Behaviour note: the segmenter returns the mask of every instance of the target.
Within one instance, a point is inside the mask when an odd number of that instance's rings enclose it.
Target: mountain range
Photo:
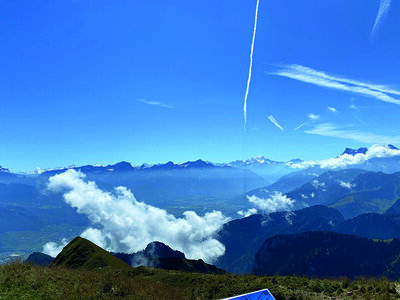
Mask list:
[[[100,271],[108,269],[127,270],[131,270],[132,267],[143,266],[160,269],[213,274],[225,274],[225,271],[214,266],[206,263],[200,259],[196,260],[187,259],[183,253],[172,249],[168,246],[159,242],[152,242],[143,250],[132,254],[108,252],[97,245],[88,240],[78,236],[68,243],[55,258],[39,252],[34,252],[27,258],[26,263],[39,266],[62,267]]]
[[[128,162],[121,162],[113,165],[72,167],[41,171],[34,174],[16,174],[5,168],[0,168],[0,261],[5,260],[11,255],[19,254],[25,257],[33,251],[41,251],[45,242],[65,239],[70,240],[84,231],[90,224],[90,219],[65,203],[62,193],[50,193],[46,188],[50,177],[72,168],[85,174],[85,181],[94,181],[100,189],[111,193],[116,186],[125,186],[132,191],[136,199],[165,210],[178,217],[185,211],[192,210],[200,215],[213,210],[218,210],[232,219],[219,232],[217,238],[226,248],[225,254],[216,261],[217,267],[236,273],[246,273],[252,270],[255,256],[265,240],[279,234],[293,234],[318,230],[382,239],[399,238],[400,212],[400,158],[395,147],[390,145],[379,148],[346,149],[341,155],[331,159],[335,164],[305,162],[298,159],[285,162],[278,162],[259,157],[245,161],[237,161],[225,164],[216,164],[200,160],[178,164],[171,162],[165,164],[133,166]],[[293,211],[267,213],[253,203],[249,202],[249,196],[259,197],[259,202],[270,200],[275,191],[294,201]],[[250,209],[257,214],[240,219],[237,211]],[[182,257],[177,257],[187,266],[194,263]],[[337,162],[350,162],[337,168]],[[280,179],[269,180],[275,176]]]
[[[310,231],[320,231],[333,232],[343,234],[350,234],[366,238],[386,240],[396,238],[400,238],[400,222],[398,221],[399,213],[391,215],[370,213],[360,215],[351,219],[345,219],[340,212],[336,209],[320,205],[310,207],[294,211],[272,213],[267,215],[258,214],[235,220],[226,223],[219,233],[218,238],[226,247],[225,254],[219,258],[215,263],[218,267],[222,268],[230,272],[240,274],[249,273],[252,269],[256,253],[260,248],[265,240],[277,235],[288,234],[295,234]]]

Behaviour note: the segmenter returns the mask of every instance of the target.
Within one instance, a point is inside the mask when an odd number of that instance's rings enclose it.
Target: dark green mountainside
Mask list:
[[[53,261],[50,266],[63,266],[71,268],[92,270],[107,269],[132,269],[129,265],[122,261],[105,250],[86,239],[80,237],[76,237],[67,245],[64,248]]]
[[[400,240],[396,239],[389,241],[378,241],[366,238],[330,232],[305,232],[305,233],[286,235],[278,235],[266,240],[261,248],[256,255],[253,270],[254,274],[259,275],[299,275],[325,277],[336,277],[345,276],[353,278],[359,276],[385,276],[392,279],[398,279],[400,276]]]
[[[239,274],[249,273],[253,265],[255,255],[266,239],[278,234],[285,234],[296,233],[314,230],[332,231],[336,225],[345,220],[337,210],[324,206],[319,205],[291,212],[278,212],[267,215],[262,215],[258,214],[226,223],[219,233],[218,240],[225,245],[226,249],[225,254],[216,261],[217,266],[231,272]]]

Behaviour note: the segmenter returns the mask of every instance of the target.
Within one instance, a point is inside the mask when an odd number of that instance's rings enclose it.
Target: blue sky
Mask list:
[[[70,1],[5,0],[0,3],[0,34],[2,38],[0,77],[1,121],[0,134],[0,165],[19,171],[76,164],[106,164],[126,160],[134,164],[202,159],[222,162],[262,155],[275,160],[287,160],[297,157],[316,160],[339,155],[345,147],[357,147],[390,142],[400,146],[398,115],[400,111],[400,58],[400,5],[399,1],[359,0],[301,0],[260,1],[253,59],[252,76],[247,103],[247,126],[243,131],[243,103],[248,75],[256,2],[247,0],[157,1],[80,0]],[[274,125],[272,118],[283,130]]]

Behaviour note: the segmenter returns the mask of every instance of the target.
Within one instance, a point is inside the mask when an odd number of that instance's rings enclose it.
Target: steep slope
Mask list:
[[[389,242],[379,241],[350,235],[346,235],[330,232],[308,232],[304,233],[289,235],[278,235],[266,240],[256,255],[253,270],[256,275],[300,275],[324,277],[336,277],[345,276],[353,278],[357,276],[387,276],[392,279],[396,279],[400,276],[398,272],[400,268],[400,240],[396,239]]]
[[[61,266],[78,269],[98,270],[105,269],[132,269],[129,265],[122,261],[105,250],[86,239],[80,237],[76,237],[68,244],[64,248],[53,261],[50,266]]]

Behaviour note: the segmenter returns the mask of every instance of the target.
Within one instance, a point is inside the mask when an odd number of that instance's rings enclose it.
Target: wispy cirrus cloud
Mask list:
[[[295,64],[283,66],[279,71],[271,72],[268,74],[276,75],[293,79],[319,86],[358,94],[363,96],[377,99],[381,101],[400,105],[400,99],[395,98],[391,95],[400,95],[400,90],[396,90],[387,86],[363,82],[335,75],[330,75],[322,71],[315,70],[311,68]]]
[[[381,0],[380,2],[380,6],[373,28],[372,28],[370,36],[370,40],[374,40],[373,39],[383,19],[388,12],[390,8],[391,0]]]
[[[145,104],[150,105],[157,106],[165,108],[169,108],[171,109],[175,107],[171,105],[170,105],[155,101],[151,101],[146,99],[135,99],[139,102],[141,102]]]
[[[284,131],[283,127],[282,127],[272,115],[271,115],[267,117],[269,118],[268,119],[277,127],[282,131]]]
[[[342,127],[329,123],[321,123],[316,126],[310,130],[305,131],[305,133],[323,136],[332,137],[351,140],[364,143],[394,144],[400,144],[400,136],[393,136],[379,135],[372,133],[359,130],[353,130],[345,129]]]

